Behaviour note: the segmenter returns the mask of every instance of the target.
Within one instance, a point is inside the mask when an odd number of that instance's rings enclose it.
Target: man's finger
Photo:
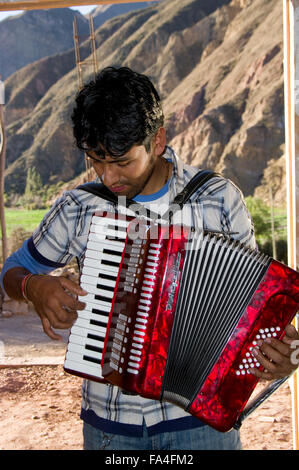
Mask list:
[[[87,295],[88,293],[77,284],[69,279],[68,279],[64,277],[60,277],[58,278],[62,287],[67,290],[74,294],[79,295]]]
[[[291,344],[293,340],[299,340],[299,336],[297,331],[295,327],[291,324],[288,324],[286,328],[285,329],[285,334],[282,339],[282,341],[286,344]]]
[[[42,323],[43,329],[46,335],[50,337],[52,340],[61,341],[63,340],[63,337],[55,333],[52,328],[49,320],[45,317],[41,317],[41,321]]]

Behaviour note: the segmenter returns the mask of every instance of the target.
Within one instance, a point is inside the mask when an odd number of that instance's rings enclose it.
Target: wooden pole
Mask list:
[[[299,114],[296,113],[296,100],[295,96],[296,74],[299,80],[299,58],[296,57],[296,48],[299,44],[299,23],[296,24],[295,16],[299,17],[299,0],[283,0],[284,15],[284,47],[285,101],[285,124],[286,146],[286,176],[287,198],[288,232],[288,263],[295,271],[299,265],[298,253],[297,246],[299,246],[299,219]],[[290,380],[290,384],[292,392],[293,443],[294,450],[299,450],[299,427],[298,382],[298,371]],[[293,323],[298,331],[298,316]]]
[[[8,248],[6,228],[5,212],[4,195],[4,176],[5,170],[6,148],[6,135],[5,130],[4,109],[4,105],[0,104],[0,133],[1,137],[0,156],[0,218],[2,237],[2,252],[3,264],[6,259],[8,255]]]
[[[23,1],[16,0],[10,1],[12,0],[0,1],[0,11],[26,10],[46,9],[57,8],[62,8],[75,6],[91,5],[90,0],[76,0],[76,4],[73,0],[21,0]],[[140,0],[99,0],[94,3],[97,4],[114,4],[129,3],[140,2]],[[154,1],[162,1],[160,0],[145,0],[150,4]]]

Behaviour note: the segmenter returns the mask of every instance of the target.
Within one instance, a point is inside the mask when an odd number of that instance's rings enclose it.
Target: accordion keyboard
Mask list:
[[[112,304],[113,295],[122,254],[125,245],[126,231],[129,221],[124,218],[100,217],[95,214],[92,220],[80,281],[81,286],[88,294],[78,298],[87,305],[84,310],[78,312],[78,317],[72,328],[70,333],[64,368],[72,373],[96,379],[103,381],[101,365],[103,349],[109,316]]]

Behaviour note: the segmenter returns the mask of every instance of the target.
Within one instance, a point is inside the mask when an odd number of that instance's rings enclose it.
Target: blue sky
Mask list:
[[[76,6],[70,7],[75,10],[79,10],[82,14],[87,14],[88,12],[99,5],[91,5],[87,6]],[[18,10],[16,11],[1,11],[0,14],[0,21],[9,16],[19,14],[23,11]]]

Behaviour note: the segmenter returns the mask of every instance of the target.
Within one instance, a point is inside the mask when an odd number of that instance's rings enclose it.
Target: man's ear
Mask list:
[[[157,132],[154,138],[154,151],[156,156],[160,156],[164,153],[166,144],[166,130],[164,127],[160,127]]]

